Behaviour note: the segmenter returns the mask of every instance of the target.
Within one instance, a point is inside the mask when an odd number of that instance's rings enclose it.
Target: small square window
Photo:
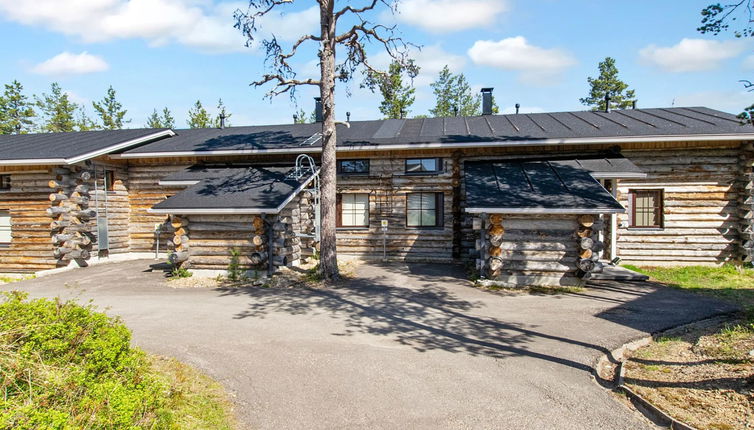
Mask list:
[[[405,173],[410,174],[436,173],[442,170],[442,164],[441,159],[437,158],[421,158],[417,159],[406,159],[405,166]]]
[[[10,190],[11,188],[11,175],[0,175],[0,190]]]
[[[346,175],[351,174],[369,174],[370,164],[368,159],[354,159],[352,160],[338,160],[337,165],[337,173]]]
[[[443,223],[443,193],[407,193],[406,227],[440,227]]]
[[[360,228],[369,226],[369,194],[365,193],[347,193],[337,195],[337,218],[336,223],[337,227],[358,227]]]
[[[639,228],[662,228],[664,224],[663,219],[663,190],[659,189],[653,189],[649,190],[629,190],[629,196],[631,209],[630,212],[631,218],[630,223],[630,227]]]

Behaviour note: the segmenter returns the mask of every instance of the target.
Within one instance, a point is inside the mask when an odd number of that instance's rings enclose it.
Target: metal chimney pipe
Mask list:
[[[611,97],[609,93],[606,93],[605,98],[605,111],[606,113],[610,113],[611,109],[610,103],[611,99]]]
[[[347,122],[350,122],[351,113],[349,110],[347,113],[346,111]]]
[[[224,113],[220,113],[219,118],[219,127],[220,129],[224,129],[225,128],[225,124],[226,116]]]
[[[637,101],[635,100],[633,101],[632,102],[632,109],[634,109],[634,111],[637,107]]]
[[[321,97],[314,97],[315,105],[315,122],[319,123],[323,122],[323,109],[321,99]]]
[[[520,105],[521,104],[517,103],[515,105],[515,113],[518,114],[519,114]]]
[[[481,88],[482,98],[482,115],[492,115],[492,92],[494,88]]]

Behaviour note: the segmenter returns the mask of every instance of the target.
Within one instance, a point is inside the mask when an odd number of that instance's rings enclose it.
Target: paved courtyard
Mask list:
[[[729,306],[713,300],[648,283],[600,283],[576,293],[553,295],[504,295],[471,288],[458,268],[436,265],[359,266],[356,279],[330,289],[254,288],[230,289],[177,289],[169,287],[161,270],[150,270],[151,259],[94,266],[0,287],[27,290],[33,296],[54,296],[90,300],[113,315],[120,315],[134,333],[134,342],[150,352],[175,357],[198,367],[225,385],[236,401],[238,418],[249,428],[406,428],[633,429],[652,428],[645,419],[619,403],[593,380],[590,368],[600,355],[642,335],[729,310]]]

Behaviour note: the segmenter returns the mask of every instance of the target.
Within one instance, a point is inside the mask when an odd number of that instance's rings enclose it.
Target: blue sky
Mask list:
[[[712,0],[617,1],[577,0],[402,0],[397,16],[381,11],[372,18],[397,23],[404,38],[424,47],[415,55],[423,73],[416,79],[417,99],[410,114],[424,114],[434,104],[429,84],[444,63],[465,74],[475,89],[492,85],[500,108],[509,110],[518,102],[526,112],[585,109],[577,100],[588,93],[587,76],[597,75],[597,63],[607,56],[615,57],[623,79],[636,90],[641,107],[654,107],[702,105],[734,113],[754,102],[754,93],[746,93],[738,79],[754,79],[754,40],[736,40],[730,33],[714,37],[697,33],[701,9]],[[233,12],[244,1],[192,0],[0,0],[0,36],[5,42],[0,77],[2,84],[18,79],[30,95],[48,91],[50,83],[57,80],[76,102],[85,104],[92,116],[91,101],[100,99],[112,84],[132,120],[131,127],[142,126],[153,108],[170,107],[180,127],[185,127],[186,112],[198,98],[212,111],[220,96],[233,114],[232,125],[289,123],[295,107],[286,95],[270,101],[263,98],[266,89],[252,89],[248,84],[263,73],[263,55],[254,48],[244,48],[241,35],[233,27]],[[263,34],[273,33],[288,42],[300,34],[317,30],[317,14],[313,1],[299,1],[262,23]],[[379,97],[359,88],[355,81],[350,98],[339,83],[336,111],[341,119],[350,110],[352,119],[378,119]],[[298,65],[303,77],[317,72],[313,50],[304,51]],[[310,112],[316,89],[307,87],[299,92],[299,105]],[[383,64],[387,61],[376,46],[371,50],[376,63]]]

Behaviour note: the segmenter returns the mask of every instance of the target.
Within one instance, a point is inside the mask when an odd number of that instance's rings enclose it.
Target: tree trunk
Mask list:
[[[321,168],[320,172],[321,184],[321,214],[320,275],[325,280],[335,280],[339,278],[339,272],[337,264],[336,243],[336,140],[335,113],[335,35],[334,0],[320,0],[321,48],[320,56],[321,78],[320,92],[323,111]]]

